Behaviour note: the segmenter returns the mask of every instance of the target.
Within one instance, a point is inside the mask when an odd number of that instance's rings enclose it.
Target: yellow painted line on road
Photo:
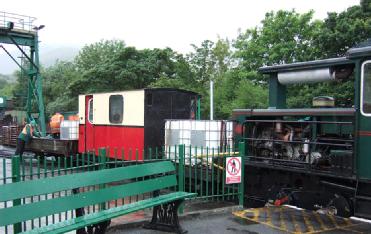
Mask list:
[[[313,213],[315,218],[320,225],[321,229],[324,230],[328,227],[324,224],[324,223],[320,216],[317,212],[315,212]]]
[[[354,227],[361,224],[359,223],[354,223],[349,219],[345,218],[341,218],[329,215],[324,214],[320,214],[316,212],[312,211],[298,210],[291,209],[284,207],[265,207],[263,208],[255,208],[234,212],[233,211],[233,215],[246,220],[253,221],[257,223],[263,224],[274,229],[286,232],[286,233],[295,234],[301,233],[310,234],[320,233],[326,231],[341,230],[350,232],[355,233],[362,233],[362,232],[350,229]],[[332,225],[328,226],[323,218],[328,219]],[[279,221],[277,225],[273,225],[273,220],[277,219]],[[294,230],[287,230],[289,228],[291,229],[291,225],[287,225],[291,222]],[[285,216],[285,211],[288,211],[288,220]],[[305,225],[306,229],[302,230]]]
[[[313,226],[309,218],[307,213],[303,210],[302,211],[302,215],[304,220],[305,226],[306,226],[308,231],[310,232],[314,232],[315,231]]]
[[[271,218],[272,212],[271,214],[271,209],[267,208],[266,211],[266,219],[265,223],[269,225],[273,225],[272,220],[272,216]]]
[[[286,222],[283,211],[283,207],[280,207],[279,214],[280,212],[280,228],[284,230],[287,230]]]
[[[339,228],[340,227],[337,222],[334,216],[332,215],[326,214],[326,215],[331,221],[333,225],[337,228]]]
[[[291,220],[293,224],[295,231],[291,233],[302,233],[300,226],[297,222],[295,218],[295,214],[292,212],[290,212]]]
[[[239,211],[233,212],[233,216],[234,215],[238,217],[243,219],[260,223],[270,227],[274,229],[286,232],[290,234],[294,234],[286,229],[282,229],[279,227],[274,225],[270,225],[266,223],[258,221],[258,216],[255,216],[251,218],[245,216],[245,214],[249,212],[249,210],[244,210],[243,211]],[[258,214],[261,212],[257,212],[256,213],[257,209],[251,209],[250,212],[251,210],[254,214]]]
[[[344,228],[348,228],[353,227],[360,225],[361,224],[354,224],[352,225],[340,228],[335,227],[331,228],[327,228],[320,230],[312,232],[307,232],[304,234],[312,234],[321,233],[325,231],[343,230],[351,231]],[[358,231],[354,231],[356,230],[353,231],[358,233]],[[362,233],[364,232],[359,232]]]

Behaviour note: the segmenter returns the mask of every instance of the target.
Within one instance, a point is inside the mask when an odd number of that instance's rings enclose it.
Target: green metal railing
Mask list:
[[[138,160],[138,150],[128,150],[131,161],[123,161],[119,160],[126,150],[122,149],[115,149],[114,157],[108,157],[109,149],[100,148],[98,156],[93,152],[89,152],[82,154],[72,155],[68,157],[53,157],[20,158],[17,156],[10,158],[4,158],[0,159],[0,167],[2,178],[0,176],[0,184],[11,183],[49,177],[58,176],[75,173],[80,173],[108,168],[123,167],[134,164],[150,162],[162,160],[172,160],[176,166],[178,179],[178,186],[170,188],[167,190],[176,191],[194,192],[198,194],[194,199],[216,202],[224,201],[233,202],[243,206],[243,198],[244,190],[243,183],[244,171],[242,166],[242,183],[227,185],[225,179],[226,157],[231,156],[241,156],[243,165],[243,161],[245,149],[244,144],[241,143],[237,152],[232,149],[213,149],[180,145],[175,147],[175,152],[171,153],[171,150],[164,147],[158,148],[149,148],[141,153],[146,156],[144,161]],[[69,211],[16,224],[11,227],[0,227],[0,233],[17,233],[39,227],[60,222],[75,217],[74,211]],[[92,186],[77,189],[73,191],[64,191],[52,194],[48,194],[22,199],[15,200],[12,202],[0,202],[0,208],[35,202],[78,192],[79,190],[88,191],[99,189],[99,187]],[[128,197],[84,208],[84,213],[93,213],[102,209],[107,209],[142,200],[152,196],[152,194],[143,194],[132,197]],[[99,186],[111,186],[108,184]]]

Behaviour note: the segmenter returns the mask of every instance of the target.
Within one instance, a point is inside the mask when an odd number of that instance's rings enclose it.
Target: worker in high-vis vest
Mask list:
[[[28,124],[26,124],[21,132],[18,137],[17,145],[15,155],[18,155],[22,157],[24,151],[25,145],[25,144],[31,140],[33,136],[40,137],[40,134],[37,132],[36,127],[36,122],[37,121],[33,120]]]

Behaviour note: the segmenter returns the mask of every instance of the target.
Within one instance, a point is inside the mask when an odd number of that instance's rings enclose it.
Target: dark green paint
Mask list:
[[[362,115],[360,108],[360,100],[361,78],[361,67],[363,62],[366,61],[371,60],[371,50],[368,50],[368,57],[364,57],[356,60],[356,68],[355,73],[356,81],[356,91],[357,89],[356,98],[357,96],[356,103],[357,109],[356,116],[357,114],[356,121],[357,121],[356,128],[357,128],[356,141],[357,142],[355,151],[357,156],[356,158],[357,172],[358,178],[363,179],[371,180],[371,153],[370,149],[371,143],[371,135],[370,137],[371,129],[371,117]],[[363,56],[366,56],[366,54],[362,53]],[[367,134],[363,134],[366,132]],[[355,57],[358,58],[358,56]]]
[[[29,67],[28,69],[22,67],[22,73],[25,69],[28,77],[27,82],[27,91],[28,89],[26,111],[27,113],[28,121],[32,120],[31,113],[35,111],[33,111],[33,105],[37,105],[38,115],[38,121],[41,128],[41,135],[44,136],[46,135],[45,111],[44,106],[42,84],[42,77],[39,69],[40,65],[39,61],[38,32],[36,31],[11,31],[3,31],[0,35],[0,43],[11,44],[15,44],[20,51],[24,57],[28,59]],[[27,54],[21,46],[29,47],[29,54]]]
[[[16,183],[20,181],[21,177],[20,164],[20,157],[17,155],[12,158],[12,183]],[[22,230],[22,225],[19,221],[18,223],[14,222],[13,228],[13,232],[16,233],[20,233]],[[21,205],[21,199],[16,199],[18,198],[13,197],[13,207],[17,207]],[[8,200],[10,200],[9,198]]]
[[[19,222],[62,212],[100,203],[117,199],[128,196],[131,196],[169,187],[176,185],[177,182],[175,174],[158,178],[111,187],[95,191],[80,193],[75,195],[41,201],[24,205],[1,209],[0,212],[0,226],[8,225]]]
[[[0,202],[23,197],[45,194],[76,188],[101,184],[123,180],[136,178],[142,176],[147,176],[162,173],[166,173],[174,170],[174,167],[172,163],[168,161],[161,161],[163,162],[158,162],[135,165],[133,166],[108,169],[86,173],[78,173],[66,175],[59,177],[58,176],[44,179],[27,181],[16,183],[1,185]]]
[[[277,73],[274,73],[270,75],[269,86],[269,108],[278,109],[285,109],[286,107],[286,86],[282,85],[278,82]]]

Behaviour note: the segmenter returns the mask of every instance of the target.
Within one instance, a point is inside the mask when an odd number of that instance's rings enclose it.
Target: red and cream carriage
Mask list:
[[[138,160],[143,160],[143,150],[152,147],[160,147],[164,145],[164,127],[165,119],[195,119],[197,108],[197,101],[200,96],[196,93],[179,89],[161,88],[147,88],[147,89],[79,95],[79,136],[78,151],[81,153],[91,151],[98,153],[98,149],[102,147],[109,148],[109,155],[112,159],[117,154],[117,159],[132,160],[136,160],[136,154],[138,154]]]

